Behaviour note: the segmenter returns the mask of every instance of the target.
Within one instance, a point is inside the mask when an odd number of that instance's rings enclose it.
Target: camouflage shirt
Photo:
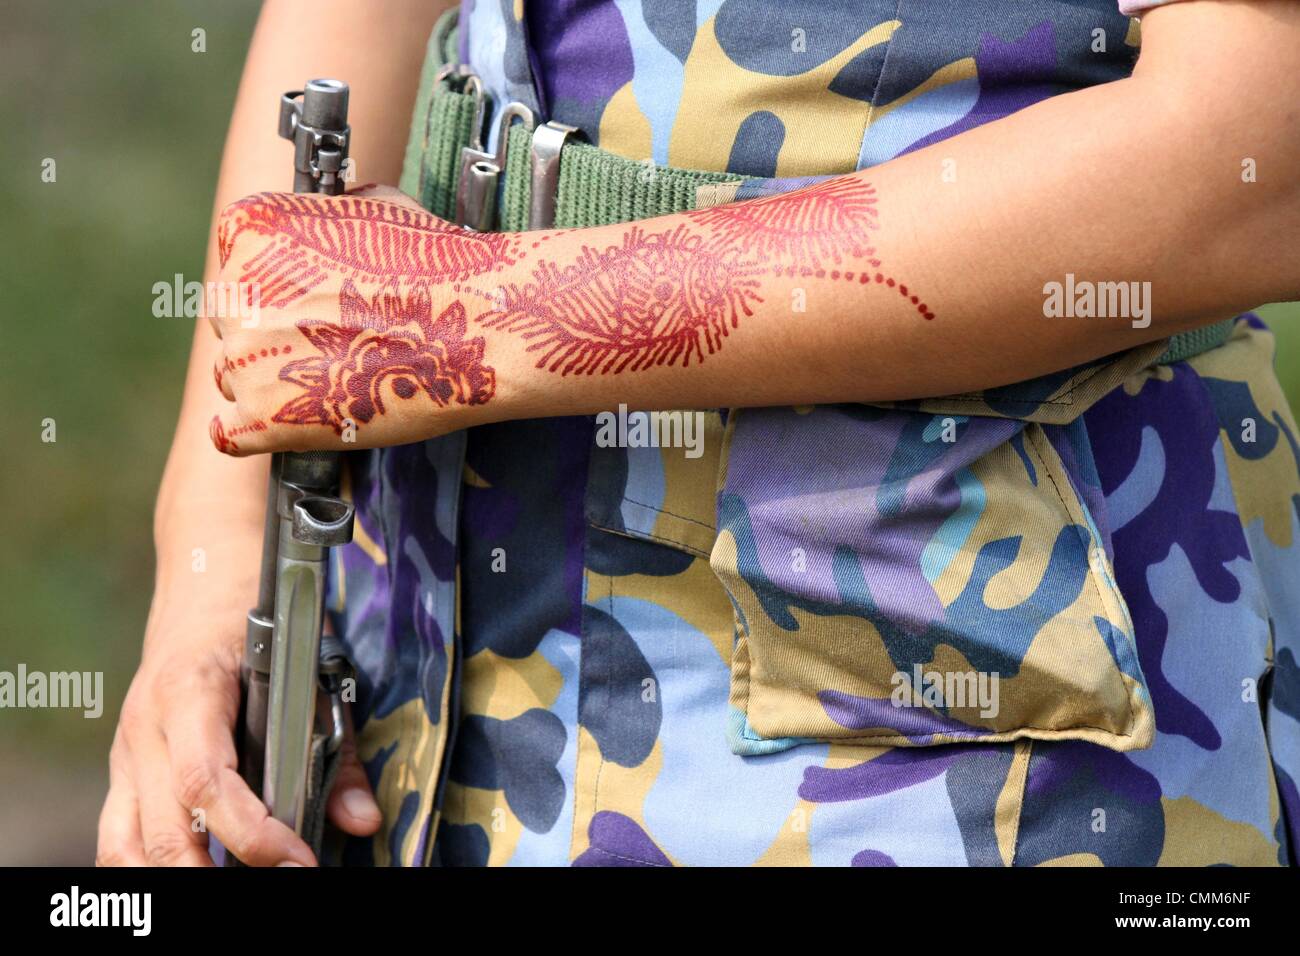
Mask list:
[[[682,448],[603,443],[591,417],[517,421],[351,457],[358,533],[334,570],[333,617],[360,666],[359,747],[386,816],[379,835],[341,847],[343,861],[380,864],[824,865],[1259,864],[1291,862],[1300,816],[1300,471],[1295,422],[1272,372],[1272,336],[1248,314],[1225,345],[1184,362],[1160,363],[1161,344],[1007,388],[911,403],[703,411],[697,457]],[[1127,76],[1139,44],[1137,25],[1107,0],[785,0],[467,0],[461,12],[461,51],[499,103],[519,100],[624,157],[759,176],[719,202],[884,162],[1058,94]]]

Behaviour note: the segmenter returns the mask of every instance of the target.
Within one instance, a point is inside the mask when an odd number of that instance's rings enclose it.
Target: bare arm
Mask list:
[[[267,461],[238,461],[215,455],[206,437],[207,423],[221,401],[212,386],[212,369],[221,345],[206,321],[197,324],[179,421],[158,498],[155,519],[157,574],[142,663],[125,702],[111,757],[110,791],[101,815],[98,859],[101,864],[206,864],[206,834],[193,832],[191,810],[203,808],[208,828],[249,863],[313,862],[307,846],[268,814],[236,773],[232,731],[239,701],[238,670],[244,631],[241,609],[255,603]],[[305,18],[303,4],[275,0],[264,7],[246,63],[226,143],[215,201],[218,210],[250,190],[284,188],[289,175],[285,144],[275,137],[275,107],[279,94],[315,76],[342,76],[356,84],[351,113],[359,136],[354,158],[365,175],[397,179],[426,38],[445,3],[405,0],[358,5],[337,0],[316,0]],[[355,761],[335,791],[330,817],[353,833],[373,831],[379,817]],[[206,571],[192,569],[196,547],[205,551]],[[208,252],[208,277],[217,274],[215,245]],[[343,807],[344,792],[362,795]]]
[[[732,406],[903,399],[996,386],[1054,371],[1235,314],[1258,303],[1300,296],[1300,269],[1293,250],[1300,227],[1300,75],[1290,67],[1300,46],[1300,6],[1288,1],[1178,3],[1148,15],[1140,66],[1131,78],[1058,97],[881,166],[792,194],[625,225],[544,233],[480,235],[458,231],[392,194],[290,203],[277,196],[253,197],[226,211],[222,224],[226,279],[273,283],[280,277],[257,256],[272,241],[321,257],[324,277],[263,302],[261,327],[252,331],[228,327],[218,378],[237,405],[222,412],[212,434],[221,449],[241,455],[277,447],[343,447],[349,422],[360,446],[406,442],[483,421],[599,411],[625,403],[637,408]],[[1051,318],[1045,314],[1046,286],[1076,281],[1151,283],[1123,317]],[[329,230],[347,218],[375,255],[345,262],[312,245],[312,218]],[[401,234],[420,255],[392,255]],[[1242,179],[1247,158],[1257,166],[1256,182]]]

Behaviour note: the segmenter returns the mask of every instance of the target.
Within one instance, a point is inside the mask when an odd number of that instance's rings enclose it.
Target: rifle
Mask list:
[[[330,635],[322,636],[328,550],[352,540],[354,506],[338,497],[343,457],[337,452],[284,452],[271,455],[258,602],[248,613],[244,662],[241,668],[243,703],[238,739],[241,774],[256,794],[260,793],[272,816],[296,830],[319,855],[324,823],[324,805],[333,781],[345,728],[341,690],[353,671],[340,643]],[[338,80],[318,79],[280,97],[279,135],[294,143],[294,193],[341,194],[351,133],[346,121],[349,87]],[[318,690],[325,691],[330,703],[326,719],[318,722]],[[227,863],[238,863],[227,853]]]

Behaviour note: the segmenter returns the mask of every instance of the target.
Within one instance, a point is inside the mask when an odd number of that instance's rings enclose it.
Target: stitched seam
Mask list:
[[[1019,848],[1018,843],[1030,770],[1030,763],[1032,759],[1033,742],[1031,738],[1027,743],[1026,750],[1024,775],[1020,787],[1019,802],[1014,821],[1011,837],[1012,851],[1009,865],[1014,868]]]
[[[646,532],[639,531],[633,532],[617,529],[593,521],[589,523],[593,528],[633,539],[649,538],[665,544],[674,546],[700,557],[708,558],[710,553],[680,541]]]
[[[1045,437],[1026,428],[1031,445],[1044,473],[1048,478],[1061,503],[1066,516],[1075,527],[1082,527],[1075,520],[1052,472],[1048,467],[1038,446],[1039,441],[1046,441]],[[1076,533],[1084,545],[1088,567],[1087,577],[1092,586],[1097,600],[1103,609],[1107,609],[1107,602],[1103,597],[1097,580],[1098,574],[1092,566],[1091,558],[1094,548],[1091,538],[1083,529]],[[1125,693],[1129,714],[1129,733],[1118,735],[1125,738],[1132,736],[1131,730],[1138,725],[1137,713],[1133,705],[1133,693],[1126,687]],[[1122,676],[1122,669],[1116,661],[1116,666]]]
[[[991,733],[937,731],[931,734],[919,734],[914,736],[946,737],[964,741],[972,739],[993,744],[1005,743],[1028,738],[1020,735],[1027,731],[1060,735],[1062,739],[1076,739],[1065,735],[1080,731],[1096,731],[1118,739],[1129,739],[1133,734],[1122,734],[1110,729],[1077,724],[1067,728],[1048,728],[1029,725],[1022,725],[1013,729]],[[840,743],[855,740],[876,740],[888,738],[907,742],[895,745],[905,747],[933,746],[941,744],[911,744],[912,737],[896,731],[886,733],[846,736],[816,736],[796,734],[773,738],[762,737],[746,738],[762,742],[787,739],[795,739],[797,743],[812,742]]]
[[[642,860],[634,857],[618,854],[599,847],[589,847],[590,850],[612,858],[642,865],[663,868],[667,866],[666,864]]]
[[[595,740],[598,757],[598,767],[593,789],[593,806],[592,819],[600,813],[600,784],[605,760],[599,740]],[[614,615],[613,599],[614,595],[614,580],[611,574],[608,579],[609,583],[607,604],[609,616],[613,619]],[[606,689],[612,685],[612,655],[607,655],[606,676],[607,680]]]
[[[582,655],[589,652],[588,641],[589,628],[586,610],[588,603],[589,581],[585,566],[585,540],[584,542],[584,572],[582,586],[581,605],[578,676],[579,690],[575,719],[574,789],[573,796],[574,808],[571,826],[569,856],[572,863],[574,849],[578,843],[579,825],[580,817],[578,799],[578,786],[581,779],[582,762],[581,705],[581,665]]]
[[[666,509],[632,499],[625,495],[623,500],[632,504],[637,505],[661,514],[665,514],[684,521],[701,526],[711,531],[717,531],[714,525],[675,513]]]
[[[593,807],[593,818],[600,812],[600,782],[605,762],[598,740],[596,743],[599,761],[594,788]],[[589,844],[587,850],[597,852],[613,858],[648,866],[653,866],[663,868],[664,864],[621,855]],[[609,578],[608,612],[613,619],[614,580],[612,574]],[[607,661],[607,686],[612,686],[612,656],[608,656]],[[577,815],[575,811],[575,828],[577,820]]]
[[[858,140],[860,154],[862,145],[869,130],[877,110],[877,101],[884,78],[887,72],[890,57],[893,47],[893,42],[898,30],[902,28],[901,11],[903,0],[897,0],[895,12],[893,20],[899,23],[886,42],[880,70],[868,104],[868,110]]]

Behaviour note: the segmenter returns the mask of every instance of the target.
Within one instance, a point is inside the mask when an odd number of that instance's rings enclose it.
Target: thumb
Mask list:
[[[331,822],[345,832],[355,836],[368,836],[377,831],[382,821],[382,814],[373,794],[367,777],[357,755],[350,717],[349,716],[346,736],[338,758],[341,762],[336,779],[327,804],[327,816]]]

